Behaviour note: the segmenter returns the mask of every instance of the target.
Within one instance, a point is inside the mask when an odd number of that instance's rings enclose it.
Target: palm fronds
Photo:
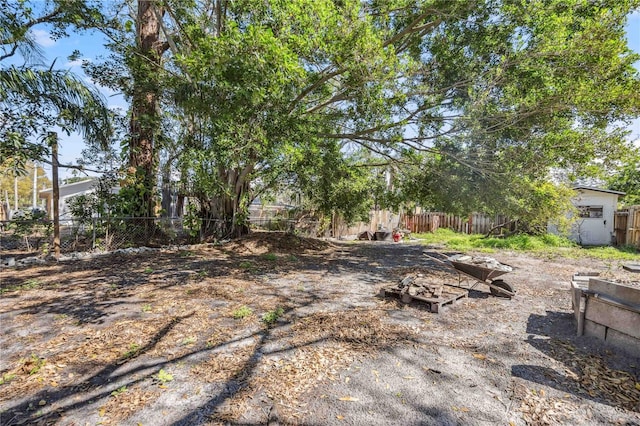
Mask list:
[[[43,114],[53,114],[57,116],[61,127],[68,128],[78,131],[88,140],[94,141],[104,146],[108,145],[111,129],[108,113],[103,97],[97,90],[91,88],[76,76],[68,71],[58,70],[42,70],[11,66],[5,69],[0,69],[0,106],[8,105],[31,104],[39,105]]]

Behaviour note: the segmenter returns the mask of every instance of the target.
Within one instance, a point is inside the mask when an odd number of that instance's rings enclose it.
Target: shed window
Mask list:
[[[584,218],[602,218],[603,216],[603,206],[578,206],[579,212],[579,217]]]

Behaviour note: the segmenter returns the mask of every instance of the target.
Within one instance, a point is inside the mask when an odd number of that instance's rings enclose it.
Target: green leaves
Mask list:
[[[613,175],[608,178],[607,181],[610,189],[624,192],[627,194],[621,197],[621,202],[626,205],[633,205],[640,204],[640,153],[637,149],[635,152],[635,156],[630,156],[627,160],[623,160]]]
[[[41,160],[49,151],[45,144],[32,140],[43,138],[53,127],[58,126],[66,132],[77,130],[87,139],[106,146],[111,135],[111,128],[107,109],[102,96],[96,91],[87,87],[82,80],[68,72],[42,66],[39,48],[31,36],[31,28],[38,24],[48,23],[52,29],[52,37],[57,38],[64,36],[67,27],[86,28],[96,24],[101,18],[98,10],[88,2],[72,1],[54,1],[32,7],[32,2],[4,2],[0,11],[0,62],[19,54],[25,59],[26,66],[4,65],[0,68],[0,113],[3,123],[0,129],[0,164],[12,159],[17,168],[22,168],[27,160]]]
[[[96,91],[87,87],[79,78],[65,71],[32,69],[10,66],[0,70],[0,109],[5,117],[10,119],[9,124],[0,130],[1,141],[0,148],[0,164],[10,158],[16,159],[19,165],[28,159],[39,160],[46,151],[45,147],[26,142],[27,137],[45,135],[48,128],[57,125],[65,129],[79,130],[85,138],[105,146],[109,143],[111,128],[108,111],[100,94]]]
[[[338,213],[352,220],[363,217],[372,205],[398,207],[403,201],[460,212],[475,210],[505,211],[540,225],[542,216],[560,211],[563,188],[546,186],[550,169],[563,168],[576,175],[594,174],[600,165],[609,167],[628,146],[624,138],[624,123],[640,111],[640,80],[632,64],[639,58],[628,50],[624,36],[625,18],[638,1],[611,1],[555,0],[542,2],[475,0],[417,2],[409,0],[357,1],[304,0],[223,2],[225,7],[208,9],[208,2],[164,1],[164,24],[171,34],[173,55],[164,58],[162,74],[137,55],[126,56],[139,90],[149,90],[164,102],[164,117],[154,117],[152,108],[138,118],[157,135],[171,112],[171,155],[166,156],[180,168],[183,192],[199,198],[201,209],[191,214],[238,224],[246,220],[246,207],[253,198],[273,192],[302,194],[310,206],[326,215]],[[531,209],[524,201],[529,197],[552,200],[542,208]],[[104,81],[118,81],[105,72]],[[122,27],[130,30],[134,24],[125,22]]]

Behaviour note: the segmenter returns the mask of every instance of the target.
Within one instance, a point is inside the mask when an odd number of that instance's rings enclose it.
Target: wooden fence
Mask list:
[[[640,205],[635,205],[615,212],[614,229],[616,241],[617,245],[635,245],[640,247]]]
[[[487,234],[497,225],[508,222],[508,217],[501,215],[490,216],[480,213],[474,213],[466,217],[457,216],[440,212],[427,212],[419,214],[405,215],[401,216],[401,223],[413,233],[418,233],[433,232],[440,228],[447,228],[460,233],[473,234]]]
[[[339,216],[334,216],[332,220],[331,235],[337,238],[343,236],[358,235],[365,231],[375,231],[381,228],[391,230],[399,226],[400,220],[400,215],[391,212],[386,210],[375,210],[370,212],[369,216],[370,218],[369,222],[357,222],[353,224],[348,224]]]
[[[379,228],[390,230],[397,228],[407,229],[413,233],[422,233],[433,232],[440,228],[447,228],[460,233],[473,234],[486,234],[496,225],[508,222],[507,218],[502,215],[490,216],[479,213],[475,213],[467,217],[462,217],[441,212],[424,212],[416,214],[395,214],[388,211],[371,211],[369,222],[360,222],[350,225],[345,224],[339,217],[334,217],[332,224],[332,234],[336,237],[351,235],[357,235],[365,231],[375,231]]]

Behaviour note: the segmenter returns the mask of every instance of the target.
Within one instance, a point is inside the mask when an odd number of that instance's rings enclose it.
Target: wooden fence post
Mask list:
[[[52,164],[53,208],[53,236],[54,254],[57,261],[60,257],[60,234],[59,211],[59,199],[60,195],[58,177],[58,148],[57,133],[51,131],[48,136],[52,152]]]

